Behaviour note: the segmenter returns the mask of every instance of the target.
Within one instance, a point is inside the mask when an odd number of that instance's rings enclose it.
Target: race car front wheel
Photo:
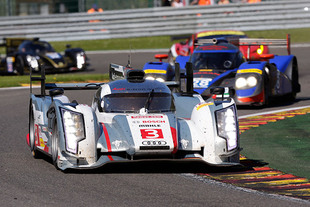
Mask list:
[[[54,127],[52,133],[51,145],[52,149],[51,151],[52,155],[52,159],[53,165],[57,168],[55,169],[59,169],[58,164],[58,147],[59,135],[57,127],[57,123],[55,120]]]
[[[32,106],[30,106],[29,121],[29,141],[30,149],[34,158],[40,158],[40,152],[38,152],[37,148],[36,150],[35,141],[35,135],[36,131],[35,130],[34,115]]]

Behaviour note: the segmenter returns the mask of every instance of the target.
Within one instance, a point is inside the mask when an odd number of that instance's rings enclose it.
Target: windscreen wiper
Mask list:
[[[149,107],[153,98],[154,90],[155,89],[153,89],[149,92],[148,97],[145,103],[144,107],[147,111]]]

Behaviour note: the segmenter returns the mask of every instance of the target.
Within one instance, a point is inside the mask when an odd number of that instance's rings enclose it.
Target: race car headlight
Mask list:
[[[156,78],[156,80],[160,82],[164,82],[165,80],[162,78]]]
[[[144,79],[151,80],[155,80],[155,78],[151,76],[148,76]]]
[[[251,76],[245,77],[238,77],[235,82],[235,87],[238,89],[242,89],[249,88],[253,87],[257,85],[258,81],[257,77],[256,77],[252,75]]]
[[[72,153],[77,154],[78,148],[78,142],[84,139],[85,138],[84,123],[83,115],[80,113],[67,110],[62,108],[61,110],[62,114],[64,130],[66,145],[66,149],[67,151]]]
[[[27,54],[26,59],[28,63],[31,68],[37,71],[39,69],[39,65],[37,60],[36,57],[35,57],[28,55]]]
[[[247,84],[249,87],[253,87],[257,85],[257,81],[258,82],[256,77],[253,76],[249,76],[247,79]]]
[[[85,57],[83,53],[78,53],[76,56],[77,64],[77,68],[81,69],[85,63]]]
[[[217,111],[216,110],[217,130],[219,136],[225,138],[227,143],[227,150],[230,151],[234,149],[238,146],[238,128],[236,115],[236,111],[234,106],[230,106],[230,107]]]
[[[239,77],[238,79],[237,77],[235,84],[236,88],[242,88],[246,87],[247,83],[246,79],[243,77]]]

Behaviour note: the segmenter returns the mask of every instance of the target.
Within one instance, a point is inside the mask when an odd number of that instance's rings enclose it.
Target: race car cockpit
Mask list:
[[[102,100],[104,104],[103,111],[109,113],[118,113],[139,112],[142,108],[146,109],[149,113],[160,113],[174,111],[175,109],[172,96],[168,93],[163,93],[151,91],[148,93],[128,93],[124,94],[120,93],[114,93],[104,96]]]
[[[194,70],[205,69],[213,69],[226,70],[238,68],[240,64],[244,62],[245,61],[241,52],[217,52],[213,53],[205,52],[197,52],[193,54],[192,55],[190,61],[191,63],[192,61]]]

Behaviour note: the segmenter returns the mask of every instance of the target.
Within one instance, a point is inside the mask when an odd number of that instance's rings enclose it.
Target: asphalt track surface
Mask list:
[[[282,196],[268,194],[236,187],[200,177],[196,173],[224,172],[224,169],[218,169],[199,163],[184,163],[158,162],[144,163],[110,164],[105,166],[99,170],[91,171],[79,171],[64,173],[55,169],[48,158],[34,160],[26,143],[26,135],[28,131],[28,119],[29,89],[0,89],[0,108],[1,112],[0,133],[0,206],[138,206],[270,206],[310,206],[310,202]],[[290,107],[306,106],[310,105],[310,95],[309,91],[310,81],[310,73],[309,69],[310,61],[308,56],[309,48],[304,47],[291,49],[298,58],[299,64],[300,82],[302,86],[302,92],[298,94],[297,99],[294,103],[274,103],[269,108],[242,109],[238,110],[239,115],[244,115],[282,109]],[[92,65],[88,73],[105,73],[108,69],[108,64],[112,62],[126,65],[128,60],[128,53],[102,54],[89,54]],[[132,52],[132,67],[141,68],[146,61],[153,60],[154,53],[142,52]],[[80,103],[90,104],[94,93],[90,91],[71,92],[65,92],[71,100],[76,99]]]

